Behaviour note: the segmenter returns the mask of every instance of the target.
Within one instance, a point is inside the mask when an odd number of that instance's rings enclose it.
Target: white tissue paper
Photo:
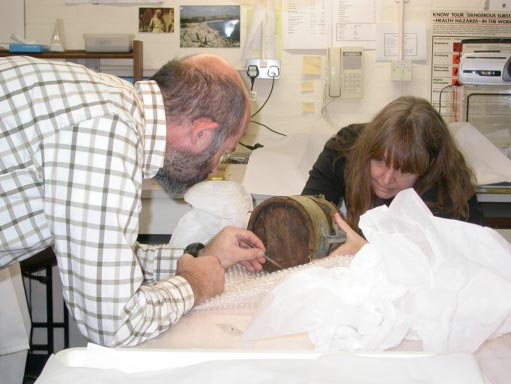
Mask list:
[[[193,186],[184,194],[184,200],[192,206],[192,210],[185,214],[179,221],[175,229],[169,242],[170,245],[177,248],[184,248],[189,244],[195,242],[207,243],[213,237],[223,228],[230,225],[246,228],[249,220],[250,213],[253,209],[253,204],[252,197],[241,184],[231,181],[204,181]]]
[[[379,351],[398,346],[405,339],[421,341],[426,352],[474,352],[486,340],[511,331],[511,246],[496,230],[464,222],[434,217],[412,188],[399,193],[389,207],[381,206],[369,211],[361,217],[360,226],[369,241],[357,254],[348,267],[313,268],[292,274],[265,298],[244,335],[246,341],[298,333],[307,333],[317,350]]]
[[[511,182],[511,160],[502,152],[476,128],[468,122],[458,122],[449,124],[449,129],[468,164],[474,172],[479,185],[489,184],[501,182]]]

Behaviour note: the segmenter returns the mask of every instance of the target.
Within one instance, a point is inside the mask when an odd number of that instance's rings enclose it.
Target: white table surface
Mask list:
[[[293,350],[312,351],[314,347],[305,334],[295,335],[247,343],[242,340],[243,333],[250,323],[254,313],[253,309],[240,309],[210,310],[193,310],[182,318],[174,327],[154,339],[150,340],[139,346],[141,348],[169,349],[242,350],[281,350],[288,351]],[[511,384],[511,334],[505,335],[488,341],[474,354],[483,372],[490,384]],[[406,341],[395,350],[408,351],[421,351],[420,344]]]

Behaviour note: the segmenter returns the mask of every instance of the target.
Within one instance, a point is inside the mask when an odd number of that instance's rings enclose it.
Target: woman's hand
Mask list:
[[[339,228],[346,233],[346,242],[342,244],[337,248],[331,252],[329,256],[348,255],[354,255],[368,242],[349,226],[343,219],[339,213],[335,213],[334,219]]]

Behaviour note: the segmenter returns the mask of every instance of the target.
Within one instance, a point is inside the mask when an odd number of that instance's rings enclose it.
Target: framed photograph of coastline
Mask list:
[[[180,47],[183,48],[240,48],[240,5],[219,5],[217,6],[180,6]]]

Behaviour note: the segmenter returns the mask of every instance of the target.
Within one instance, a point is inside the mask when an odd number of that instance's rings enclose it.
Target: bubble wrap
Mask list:
[[[307,269],[313,267],[322,267],[327,268],[344,266],[348,266],[352,260],[352,256],[336,256],[313,260],[314,262],[270,273],[263,271],[251,273],[246,271],[242,265],[236,265],[228,269],[225,276],[225,286],[224,293],[209,300],[195,307],[195,310],[214,310],[238,308],[256,308],[267,294],[276,286],[286,279],[291,273]]]

